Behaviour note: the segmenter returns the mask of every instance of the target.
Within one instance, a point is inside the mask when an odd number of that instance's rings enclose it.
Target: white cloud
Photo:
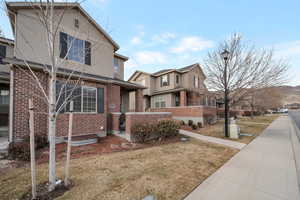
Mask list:
[[[133,59],[140,65],[155,64],[163,64],[167,63],[167,59],[166,55],[160,52],[156,51],[141,51],[143,52],[138,52],[135,54]]]
[[[131,43],[135,45],[141,44],[142,42],[141,38],[137,36],[136,36],[131,39]]]
[[[152,38],[153,41],[157,43],[167,44],[170,40],[176,38],[176,35],[173,33],[165,32],[165,33],[154,35]]]
[[[141,32],[137,32],[139,33],[130,40],[131,44],[136,45],[138,45],[142,43],[143,42],[142,39],[145,34],[143,31],[139,31]]]
[[[189,36],[191,37],[186,37],[182,38],[178,45],[170,49],[170,52],[175,53],[194,52],[203,50],[208,48],[212,48],[214,45],[213,41],[201,39],[203,38],[196,36]]]

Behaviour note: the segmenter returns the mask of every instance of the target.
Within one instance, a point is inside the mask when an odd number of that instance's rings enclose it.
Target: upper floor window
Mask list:
[[[194,87],[197,88],[199,87],[199,78],[196,76],[194,76]]]
[[[119,63],[119,59],[118,58],[114,58],[114,70],[117,74],[119,71],[120,66]]]
[[[165,86],[169,86],[169,74],[165,75],[164,75],[160,77],[161,85],[161,87]]]
[[[176,75],[176,84],[179,84],[179,75]]]
[[[71,60],[84,64],[91,65],[91,43],[87,41],[81,40],[62,32],[60,32],[60,58]]]
[[[5,58],[6,56],[6,46],[0,45],[0,58]]]
[[[142,79],[139,81],[141,85],[146,86],[146,80],[144,79]]]

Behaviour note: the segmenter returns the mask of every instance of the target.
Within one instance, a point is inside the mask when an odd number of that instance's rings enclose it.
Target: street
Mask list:
[[[299,129],[300,129],[300,110],[291,110],[290,109],[289,114],[295,122]],[[298,132],[298,137],[300,140],[300,134],[299,136],[300,133]]]

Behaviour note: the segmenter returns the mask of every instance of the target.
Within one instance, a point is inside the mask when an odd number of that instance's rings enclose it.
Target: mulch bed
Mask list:
[[[71,147],[71,158],[73,159],[91,155],[102,154],[132,150],[140,149],[155,146],[159,146],[159,145],[172,143],[180,141],[180,135],[172,138],[168,138],[160,141],[151,141],[142,144],[138,143],[132,143],[122,138],[111,135],[106,136],[106,137],[98,139],[98,143],[75,147]],[[62,160],[66,159],[67,143],[56,144],[56,161]],[[38,155],[41,155],[36,159],[39,164],[49,162],[49,148],[44,148],[46,149],[41,149]]]
[[[44,183],[37,185],[37,197],[33,200],[52,200],[60,196],[61,196],[67,191],[71,189],[73,185],[72,182],[66,187],[63,181],[61,184],[57,185],[54,191],[49,192],[48,189],[48,184],[49,183],[45,182]],[[21,198],[21,200],[32,200],[32,194],[31,187]]]

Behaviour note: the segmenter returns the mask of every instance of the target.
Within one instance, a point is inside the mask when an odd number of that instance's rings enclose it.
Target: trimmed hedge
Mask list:
[[[158,139],[164,139],[169,137],[173,137],[177,135],[179,131],[180,126],[178,122],[171,120],[161,120],[161,121],[150,123],[143,123],[135,124],[131,129],[131,138],[134,142],[143,143],[147,141]]]

